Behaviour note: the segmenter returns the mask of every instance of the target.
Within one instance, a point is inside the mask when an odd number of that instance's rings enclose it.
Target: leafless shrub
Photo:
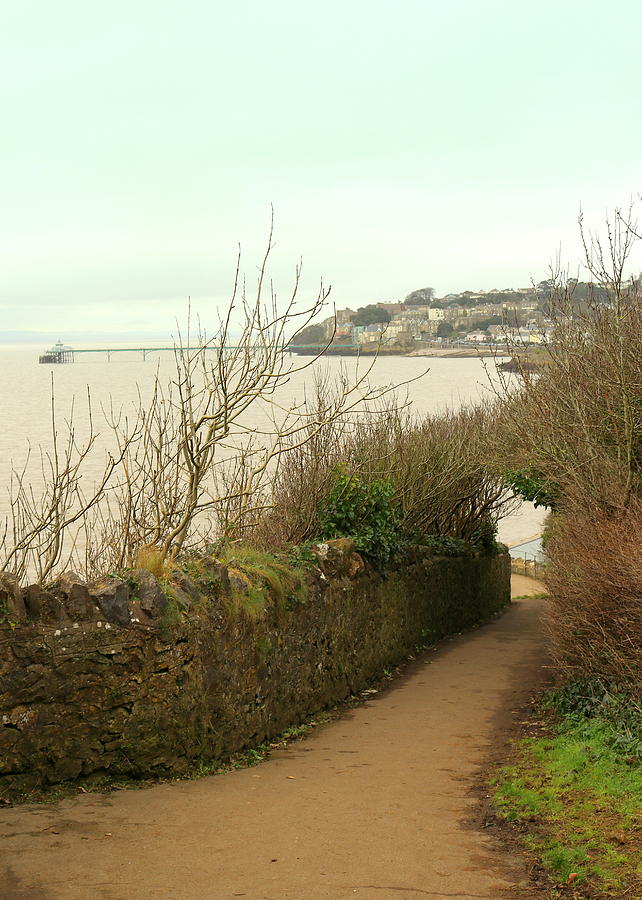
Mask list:
[[[417,422],[404,410],[383,426],[378,422],[374,428],[365,425],[361,443],[369,450],[369,467],[373,476],[389,478],[394,485],[401,507],[404,528],[408,534],[450,535],[469,541],[484,523],[494,523],[510,506],[502,479],[488,470],[486,445],[492,421],[486,408],[479,407],[425,417]]]
[[[108,453],[101,479],[88,490],[82,480],[85,463],[94,450],[98,434],[94,427],[90,396],[88,391],[89,430],[80,440],[76,434],[73,404],[69,417],[60,429],[56,418],[54,384],[52,375],[51,390],[51,444],[48,450],[38,448],[38,463],[35,475],[30,465],[32,452],[30,447],[22,466],[11,468],[9,489],[11,514],[6,518],[0,542],[0,571],[11,571],[20,579],[28,575],[45,582],[60,563],[73,558],[78,529],[100,502],[108,488],[115,480],[120,466],[131,442],[137,439],[137,431],[132,431],[115,454]]]
[[[469,541],[484,529],[492,535],[496,522],[511,506],[501,478],[487,470],[485,440],[491,421],[487,411],[481,408],[425,417],[417,420],[403,401],[397,400],[363,418],[347,422],[339,418],[329,422],[296,450],[283,458],[273,485],[272,508],[260,521],[253,533],[253,539],[265,546],[299,543],[318,537],[320,503],[333,484],[337,469],[363,481],[387,480],[394,488],[394,501],[400,511],[400,526],[406,537],[419,540],[426,535],[453,536]]]
[[[635,497],[626,509],[609,516],[603,513],[598,516],[582,507],[571,510],[557,522],[546,548],[551,560],[546,579],[553,601],[549,609],[549,631],[554,658],[560,668],[569,674],[595,676],[629,687],[642,685],[642,503]]]
[[[625,279],[624,272],[635,243],[632,218],[617,214],[607,226],[606,250],[598,236],[584,234],[586,265],[596,284],[596,297],[578,305],[573,296],[573,284],[558,267],[552,274],[551,319],[554,325],[553,341],[544,347],[541,367],[534,371],[523,365],[517,382],[506,378],[500,383],[497,413],[496,448],[502,465],[530,468],[558,486],[562,505],[566,498],[591,508],[611,510],[625,509],[633,496],[642,493],[642,299],[638,278]]]
[[[549,543],[552,639],[557,663],[570,671],[581,671],[629,682],[640,677],[641,644],[642,498],[642,301],[639,278],[626,276],[638,238],[631,210],[616,213],[606,224],[605,237],[589,232],[580,220],[585,252],[585,264],[595,285],[594,295],[580,305],[573,296],[573,285],[558,268],[552,278],[551,315],[554,326],[553,340],[545,349],[544,365],[535,372],[523,366],[517,383],[504,381],[497,410],[495,455],[499,467],[521,470],[553,490],[556,513]]]

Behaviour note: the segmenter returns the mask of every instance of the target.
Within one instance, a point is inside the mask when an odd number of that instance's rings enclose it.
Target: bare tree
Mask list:
[[[157,378],[151,402],[144,408],[141,403],[132,426],[141,438],[132,442],[128,422],[111,417],[123,458],[123,477],[110,498],[112,535],[107,545],[120,548],[116,566],[134,565],[139,548],[154,546],[162,560],[170,560],[212,531],[219,540],[244,532],[270,502],[265,487],[274,476],[281,457],[313,438],[318,429],[367,407],[389,389],[371,387],[367,381],[375,359],[351,379],[345,378],[313,414],[304,402],[282,406],[279,390],[296,374],[312,367],[321,354],[301,359],[288,355],[288,332],[304,327],[321,309],[329,293],[322,285],[313,302],[300,310],[296,307],[301,267],[296,268],[293,291],[282,309],[271,284],[265,301],[267,264],[272,247],[272,235],[259,271],[256,291],[251,300],[237,270],[232,299],[214,335],[208,338],[199,329],[194,342],[189,325],[176,344],[174,378],[167,390]],[[239,334],[232,333],[233,314],[238,310],[242,320]],[[257,425],[257,410],[265,425]],[[253,425],[247,420],[251,406]]]
[[[85,566],[92,574],[135,566],[141,552],[154,553],[160,566],[171,562],[186,549],[208,539],[221,540],[244,533],[271,503],[269,487],[285,454],[291,453],[332,423],[363,413],[391,388],[370,386],[369,378],[376,356],[350,378],[344,375],[312,411],[303,397],[300,402],[284,402],[282,388],[297,374],[314,367],[325,347],[314,356],[294,357],[288,350],[290,335],[308,324],[323,308],[330,292],[322,285],[310,303],[299,303],[301,267],[296,266],[293,287],[284,303],[280,303],[267,271],[273,244],[271,229],[254,290],[251,294],[241,274],[239,252],[231,299],[211,336],[190,318],[174,344],[174,372],[168,385],[157,372],[150,401],[144,402],[141,393],[131,411],[114,403],[102,411],[116,443],[101,479],[85,497],[81,476],[84,464],[97,441],[92,421],[86,443],[78,447],[72,423],[68,423],[67,446],[61,454],[59,433],[53,421],[53,453],[43,456],[47,486],[40,497],[27,480],[26,470],[15,473],[11,523],[6,528],[4,569],[12,569],[22,577],[29,571],[45,581],[62,558],[73,555],[79,529],[84,532]]]

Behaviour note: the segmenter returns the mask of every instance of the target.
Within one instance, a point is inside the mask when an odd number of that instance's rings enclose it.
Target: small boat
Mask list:
[[[72,348],[65,345],[59,340],[54,346],[39,356],[39,363],[54,364],[70,363],[74,361],[74,352]]]

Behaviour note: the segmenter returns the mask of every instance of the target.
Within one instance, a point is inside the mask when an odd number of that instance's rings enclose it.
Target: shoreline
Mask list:
[[[336,346],[326,348],[322,353],[320,348],[292,348],[288,353],[303,356],[376,357],[433,358],[448,359],[494,359],[503,371],[518,373],[523,372],[533,372],[542,368],[545,364],[541,357],[541,351],[535,348],[524,348],[516,354],[514,350],[494,347],[474,346],[442,346],[436,345],[405,350],[398,347],[385,347],[371,348],[367,346],[359,347]]]
[[[488,348],[466,347],[430,347],[408,350],[381,347],[374,349],[363,347],[356,348],[346,347],[339,348],[328,348],[320,355],[327,356],[387,356],[447,358],[482,358],[497,357],[503,360],[511,357],[510,353]],[[300,356],[317,356],[322,348],[306,350],[295,350],[289,351]]]

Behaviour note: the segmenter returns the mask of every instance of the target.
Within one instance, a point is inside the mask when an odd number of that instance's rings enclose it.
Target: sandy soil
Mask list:
[[[478,773],[497,742],[505,738],[510,721],[543,677],[545,656],[539,624],[542,600],[517,600],[506,614],[488,626],[449,641],[415,661],[391,687],[305,739],[288,746],[257,767],[199,780],[103,794],[86,794],[49,805],[19,807],[0,811],[0,900],[78,898],[113,900],[244,898],[255,900],[315,900],[319,898],[377,900],[421,897],[499,900],[506,897],[524,900],[537,896],[520,859],[508,856],[489,835],[468,825],[478,808],[473,789]],[[537,583],[514,575],[515,596],[542,591]]]

